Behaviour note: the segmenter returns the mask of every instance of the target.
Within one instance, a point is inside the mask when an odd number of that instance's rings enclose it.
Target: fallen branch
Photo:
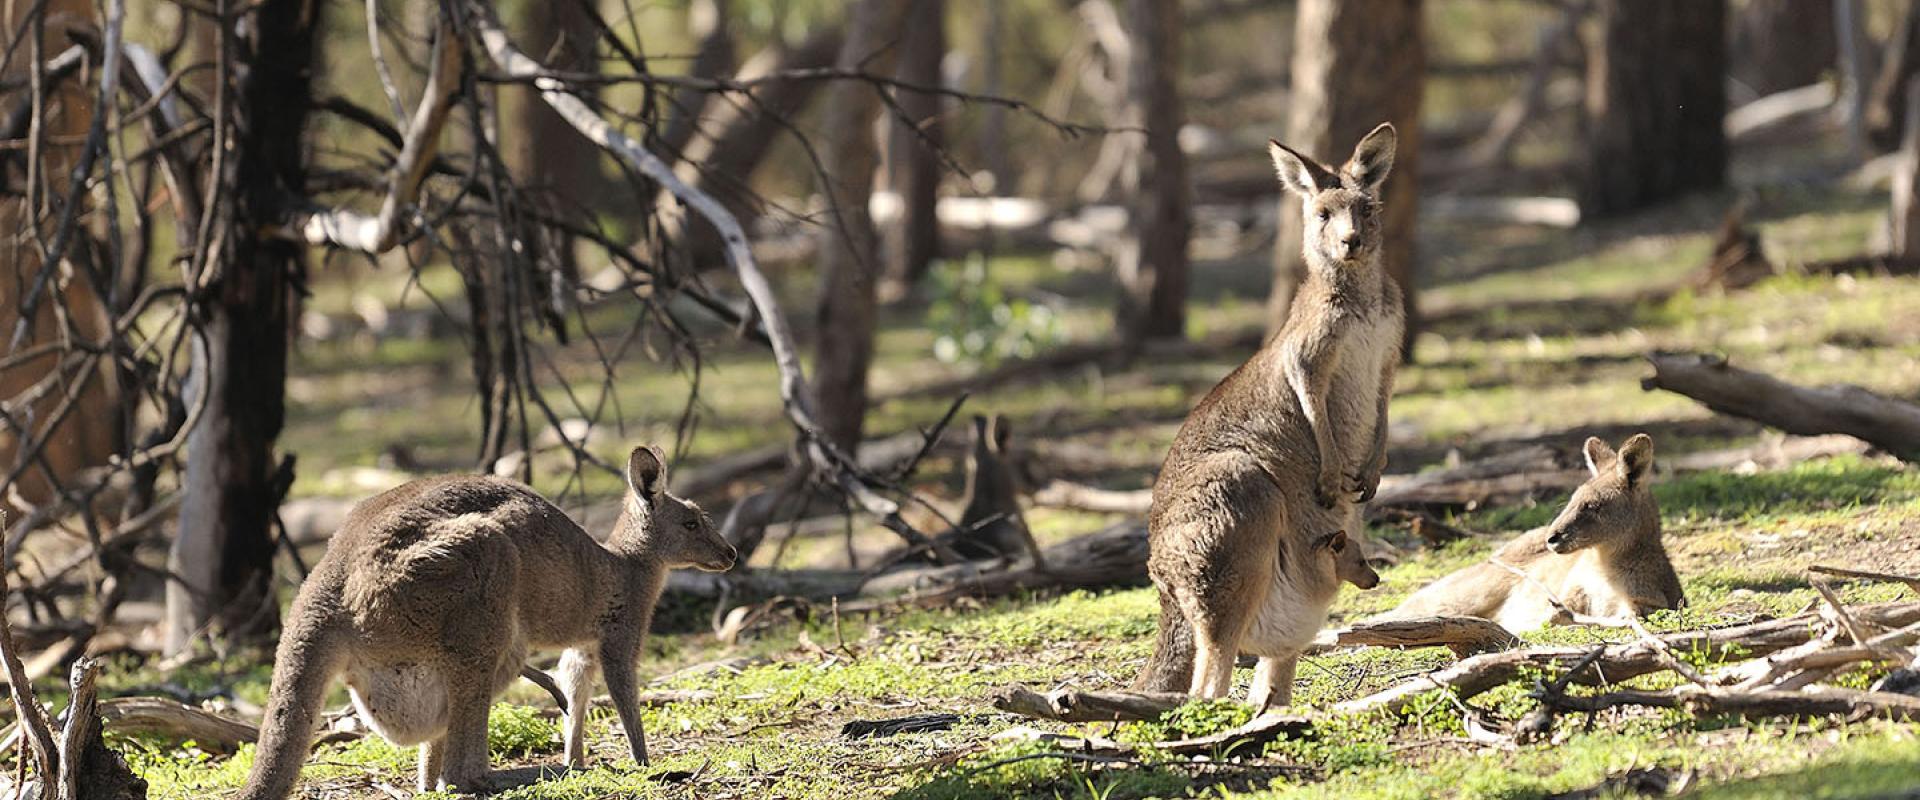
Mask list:
[[[1659,649],[1642,640],[1607,646],[1596,651],[1584,647],[1550,646],[1518,649],[1472,657],[1361,698],[1337,704],[1334,710],[1348,714],[1379,710],[1398,711],[1429,692],[1450,688],[1464,700],[1516,678],[1523,669],[1567,669],[1576,665],[1591,666],[1612,683],[1667,668]],[[1702,653],[1714,658],[1737,655],[1743,658],[1763,656],[1808,642],[1808,634],[1822,623],[1820,615],[1811,613],[1724,629],[1667,634],[1658,638],[1673,652]],[[1902,627],[1920,622],[1920,602],[1868,605],[1851,609],[1855,617],[1881,626]]]
[[[1878,581],[1903,583],[1916,591],[1920,591],[1920,577],[1850,569],[1823,565],[1816,565],[1808,568],[1810,572],[1835,576]]]
[[[1856,386],[1842,385],[1808,388],[1785,382],[1767,375],[1730,367],[1724,357],[1697,354],[1656,352],[1646,355],[1656,374],[1642,381],[1643,390],[1664,389],[1696,399],[1716,412],[1747,418],[1795,434],[1842,433],[1856,437],[1910,462],[1920,460],[1920,406],[1888,398]]]
[[[1840,716],[1851,720],[1879,717],[1901,722],[1920,720],[1920,698],[1896,693],[1866,691],[1824,686],[1816,686],[1797,690],[1727,691],[1687,685],[1664,691],[1621,690],[1590,696],[1560,695],[1549,701],[1559,710],[1590,713],[1621,706],[1637,706],[1684,709],[1697,715],[1727,714],[1748,717],[1776,716],[1799,717]]]

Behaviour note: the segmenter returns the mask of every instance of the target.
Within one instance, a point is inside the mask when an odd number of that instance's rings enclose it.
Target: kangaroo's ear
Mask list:
[[[991,419],[991,433],[995,451],[1004,454],[1010,441],[1011,435],[1011,424],[1005,415],[995,414]]]
[[[1332,188],[1337,182],[1328,170],[1309,158],[1274,140],[1269,140],[1269,153],[1282,185],[1305,199],[1324,189]]]
[[[1357,144],[1352,156],[1341,170],[1344,183],[1350,188],[1372,194],[1377,194],[1393,166],[1397,141],[1397,131],[1391,123],[1383,123],[1374,129]]]
[[[1592,475],[1598,476],[1616,459],[1616,455],[1610,446],[1597,437],[1589,437],[1584,444],[1584,452],[1586,463]]]
[[[1343,552],[1348,543],[1347,536],[1343,529],[1320,537],[1316,542],[1316,547],[1324,548],[1335,554]]]
[[[630,489],[634,494],[650,504],[664,493],[667,482],[667,468],[664,456],[656,447],[642,446],[633,449],[629,457],[626,479]]]
[[[1653,442],[1647,434],[1639,433],[1628,439],[1619,450],[1617,462],[1621,474],[1629,486],[1637,485],[1651,473],[1653,462]]]

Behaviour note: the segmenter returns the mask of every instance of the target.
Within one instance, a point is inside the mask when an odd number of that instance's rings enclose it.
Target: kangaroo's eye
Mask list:
[[[1332,215],[1330,210],[1322,208],[1318,213],[1318,217],[1321,222],[1325,222],[1330,221]]]
[[[682,526],[685,529],[691,531],[698,528],[698,524],[697,520],[688,519],[688,520],[683,521]]]

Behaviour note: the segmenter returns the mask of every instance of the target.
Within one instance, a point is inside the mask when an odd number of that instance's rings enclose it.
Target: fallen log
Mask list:
[[[1920,406],[1888,398],[1857,386],[1841,385],[1806,388],[1759,373],[1731,367],[1724,357],[1698,354],[1657,352],[1646,355],[1656,374],[1641,381],[1644,390],[1664,389],[1696,399],[1716,412],[1751,419],[1790,433],[1805,434],[1843,433],[1858,438],[1909,462],[1920,461]]]
[[[1519,641],[1512,633],[1492,621],[1476,617],[1435,617],[1428,617],[1360,622],[1343,628],[1324,630],[1309,645],[1308,653],[1323,652],[1340,647],[1374,646],[1401,647],[1446,646],[1458,656],[1508,649]]]
[[[990,702],[996,709],[1029,717],[1065,722],[1100,722],[1157,720],[1165,713],[1186,704],[1190,698],[1182,693],[1111,691],[1082,691],[1066,688],[1041,693],[1019,686],[1008,686],[995,693]]]
[[[1062,480],[1053,480],[1033,493],[1032,500],[1034,505],[1099,513],[1116,513],[1145,515],[1151,503],[1151,490],[1110,490]]]
[[[1813,275],[1841,275],[1862,274],[1886,276],[1903,276],[1920,274],[1920,258],[1896,255],[1860,255],[1848,257],[1808,262],[1799,267],[1802,272]]]
[[[981,562],[900,570],[882,574],[864,583],[857,594],[874,602],[841,605],[842,611],[861,611],[896,599],[922,605],[943,603],[959,597],[989,597],[1042,588],[1068,589],[1136,585],[1146,582],[1147,537],[1144,521],[1130,520],[1043,549],[1046,568],[1028,567],[983,571]]]

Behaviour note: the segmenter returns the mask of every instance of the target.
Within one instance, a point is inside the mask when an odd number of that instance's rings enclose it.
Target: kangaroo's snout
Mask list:
[[[1549,549],[1556,554],[1566,554],[1572,551],[1570,537],[1565,532],[1557,531],[1549,535],[1547,542]]]
[[[1378,586],[1380,579],[1378,573],[1370,567],[1366,567],[1360,574],[1356,576],[1353,582],[1356,587],[1362,590],[1370,590]]]
[[[730,544],[721,541],[719,553],[693,565],[699,570],[711,572],[723,572],[732,569],[738,558],[738,550]]]

